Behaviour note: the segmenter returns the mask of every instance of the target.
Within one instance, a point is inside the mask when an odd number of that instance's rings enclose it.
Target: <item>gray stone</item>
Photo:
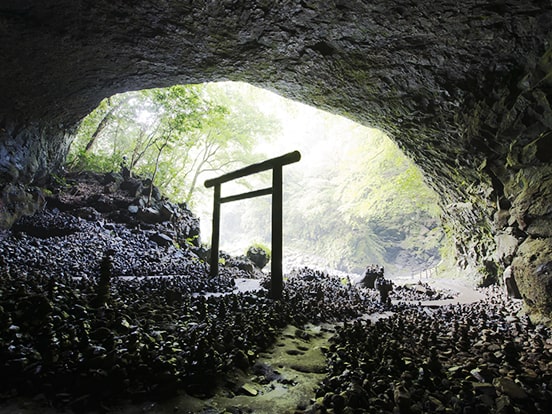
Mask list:
[[[508,266],[503,273],[503,281],[506,293],[509,297],[517,299],[521,299],[522,298],[513,273],[512,267]]]
[[[152,224],[158,223],[163,221],[163,217],[162,216],[158,210],[152,207],[145,207],[147,208],[140,209],[137,214],[137,218],[145,223]]]
[[[259,269],[263,269],[270,260],[270,256],[268,252],[264,249],[260,247],[252,246],[247,249],[246,257],[254,263]]]
[[[483,394],[488,395],[494,397],[496,396],[496,392],[495,388],[492,384],[479,382],[473,382],[472,385],[473,389],[476,394]]]
[[[256,396],[258,395],[258,391],[254,386],[254,385],[250,383],[246,383],[242,385],[241,390],[245,394],[251,396]]]
[[[504,377],[500,377],[493,380],[493,385],[502,393],[515,400],[524,400],[528,398],[528,395],[524,389],[519,385],[510,379]]]
[[[134,178],[130,178],[130,179],[123,181],[120,185],[120,189],[127,192],[133,197],[139,197],[142,193],[144,186],[143,188],[143,183],[140,179]]]
[[[75,210],[75,215],[89,221],[97,221],[101,220],[102,216],[101,215],[98,211],[91,207],[82,207]]]
[[[173,244],[173,239],[170,237],[162,233],[154,233],[149,236],[149,238],[160,246],[165,247],[172,246]]]
[[[10,228],[16,220],[22,216],[34,214],[37,211],[44,205],[44,197],[39,189],[31,189],[19,184],[9,184],[5,186],[0,194],[0,228]]]
[[[168,221],[172,218],[175,213],[175,209],[173,205],[170,203],[163,203],[160,208],[160,213],[164,221]]]
[[[496,251],[495,256],[497,260],[505,262],[509,264],[514,256],[516,250],[519,243],[518,239],[512,235],[506,234],[500,234],[495,236],[496,244]]]

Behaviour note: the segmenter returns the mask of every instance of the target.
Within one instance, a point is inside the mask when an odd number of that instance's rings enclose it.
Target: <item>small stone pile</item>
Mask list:
[[[294,323],[301,325],[308,322],[312,323],[325,322],[338,322],[348,320],[383,310],[385,308],[378,302],[376,292],[361,292],[347,281],[323,271],[303,267],[292,271],[285,283],[284,300],[288,312],[295,316]],[[269,281],[265,281],[264,287],[269,285]]]
[[[356,288],[345,278],[303,267],[286,276],[282,301],[269,300],[266,289],[247,293],[236,292],[234,279],[249,274],[237,265],[244,260],[227,257],[218,277],[210,279],[203,253],[191,228],[195,220],[179,206],[170,217],[162,212],[163,198],[143,207],[144,189],[138,185],[131,193],[124,182],[101,175],[84,175],[84,182],[61,185],[40,214],[20,220],[11,231],[0,232],[0,401],[20,396],[43,399],[46,403],[80,412],[87,410],[107,410],[114,402],[169,398],[184,390],[199,397],[207,397],[225,374],[251,367],[259,353],[274,344],[275,339],[284,326],[323,322],[343,322],[328,351],[328,374],[317,393],[316,402],[304,412],[363,413],[498,413],[505,414],[546,413],[552,410],[552,344],[549,330],[517,315],[520,302],[506,302],[498,291],[487,289],[487,300],[470,305],[458,305],[429,309],[403,303],[392,305],[379,303],[377,290]],[[363,317],[386,310],[395,314],[372,324]],[[93,196],[100,187],[101,197]],[[165,235],[155,241],[154,234]]]
[[[184,204],[177,205],[162,197],[155,186],[150,194],[150,181],[134,177],[125,177],[116,173],[102,174],[86,172],[53,179],[48,191],[45,208],[33,216],[24,217],[14,224],[11,230],[0,234],[0,251],[3,262],[14,272],[41,271],[47,270],[49,274],[76,277],[93,277],[98,274],[101,260],[105,251],[113,249],[112,272],[115,276],[202,275],[194,281],[204,280],[204,290],[219,291],[225,286],[227,291],[233,289],[233,277],[248,277],[247,270],[254,271],[253,266],[240,268],[236,263],[230,262],[220,270],[221,277],[207,282],[203,276],[208,272],[204,250],[200,245],[199,230],[199,221]]]
[[[22,219],[15,225],[11,233],[5,235],[0,242],[0,251],[6,264],[14,271],[21,267],[26,271],[33,270],[39,271],[46,270],[52,274],[80,277],[91,277],[97,274],[103,254],[106,250],[113,250],[113,275],[120,276],[177,275],[187,273],[188,269],[206,267],[191,248],[180,248],[171,242],[171,246],[161,246],[153,240],[150,232],[139,229],[131,229],[127,225],[113,222],[91,221],[76,217],[69,213],[56,210],[45,210],[33,216]]]
[[[173,395],[181,388],[205,393],[214,385],[216,376],[239,362],[243,366],[243,355],[254,356],[257,350],[270,344],[276,328],[285,324],[273,310],[269,300],[238,295],[204,297],[191,295],[189,277],[153,278],[112,281],[108,300],[101,304],[96,302],[98,285],[94,280],[84,278],[79,280],[34,274],[2,275],[0,310],[0,361],[4,374],[0,382],[1,395],[5,398],[17,395],[43,395],[54,404],[67,405],[74,409],[95,408],[95,404],[117,399],[161,398]]]
[[[182,246],[189,243],[199,247],[199,221],[187,207],[184,203],[176,204],[164,197],[156,187],[152,185],[151,180],[115,172],[107,173],[79,172],[77,173],[68,173],[64,176],[53,179],[47,191],[51,194],[46,197],[46,207],[50,210],[57,210],[95,222],[120,223],[131,229],[143,230],[148,236],[161,246],[169,246],[175,243]],[[49,227],[45,233],[50,236],[52,228]]]
[[[392,300],[405,301],[413,302],[414,301],[425,301],[438,300],[453,299],[458,296],[458,292],[448,289],[436,289],[425,283],[419,282],[413,285],[395,285],[389,295]]]

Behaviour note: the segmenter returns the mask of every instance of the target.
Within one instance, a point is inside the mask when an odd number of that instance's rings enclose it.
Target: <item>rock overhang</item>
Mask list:
[[[444,215],[456,239],[458,263],[468,272],[496,279],[507,266],[516,265],[525,281],[542,280],[536,271],[541,264],[496,255],[497,242],[503,234],[514,235],[520,247],[528,240],[543,239],[550,244],[550,156],[545,154],[551,138],[552,6],[549,1],[449,1],[416,2],[408,0],[350,1],[249,1],[245,0],[207,1],[81,1],[63,0],[40,2],[29,1],[7,2],[0,7],[1,56],[0,81],[3,97],[0,103],[0,177],[2,181],[4,216],[10,216],[10,204],[30,203],[20,185],[39,181],[61,165],[74,127],[105,97],[118,92],[184,83],[224,80],[245,81],[385,130],[418,165],[441,197]],[[527,244],[519,253],[529,258]]]

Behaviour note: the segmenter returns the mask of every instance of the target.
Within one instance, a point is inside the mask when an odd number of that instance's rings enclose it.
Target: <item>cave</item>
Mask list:
[[[1,77],[3,97],[0,107],[0,177],[2,185],[2,227],[9,227],[18,215],[34,211],[37,197],[28,190],[61,165],[75,127],[103,98],[118,92],[177,84],[224,80],[244,81],[386,131],[421,168],[430,184],[440,195],[446,222],[456,241],[458,266],[481,283],[498,281],[509,266],[535,317],[549,318],[552,308],[549,273],[551,253],[551,116],[550,101],[552,58],[550,39],[552,8],[549,1],[534,1],[519,4],[513,1],[437,1],[427,5],[408,1],[349,2],[339,1],[250,2],[246,1],[192,2],[184,1],[123,3],[57,1],[39,5],[29,1],[5,3],[0,10],[3,36]]]
[[[46,178],[60,169],[77,125],[104,98],[120,92],[173,85],[226,80],[246,82],[385,131],[422,170],[430,186],[439,194],[446,228],[455,241],[457,267],[480,285],[502,282],[503,274],[513,275],[532,320],[551,323],[552,306],[552,3],[548,0],[482,0],[417,2],[409,0],[343,1],[295,0],[263,1],[236,0],[94,1],[59,0],[46,2],[4,1],[0,6],[1,64],[0,147],[1,228],[9,229],[20,216],[31,214],[41,207],[40,187]]]

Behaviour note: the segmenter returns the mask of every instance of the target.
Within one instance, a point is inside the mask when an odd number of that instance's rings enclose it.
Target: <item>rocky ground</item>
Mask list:
[[[433,308],[413,306],[401,309],[390,317],[373,323],[357,321],[343,326],[333,338],[328,354],[329,373],[319,389],[317,402],[309,412],[323,412],[324,408],[331,407],[337,412],[389,412],[412,413],[442,412],[461,413],[544,413],[552,410],[552,368],[550,331],[542,326],[533,326],[526,317],[519,317],[519,303],[505,301],[501,290],[487,289],[485,300],[468,305],[452,305]]]
[[[315,364],[320,385],[291,409],[299,413],[419,413],[424,412],[463,413],[545,413],[552,409],[552,344],[549,330],[519,315],[520,303],[507,300],[498,290],[485,290],[485,301],[432,308],[407,303],[452,295],[423,285],[397,290],[399,301],[383,306],[374,290],[358,288],[324,272],[301,267],[287,276],[283,301],[270,301],[265,288],[244,292],[236,291],[236,278],[260,274],[246,258],[228,258],[216,279],[209,279],[204,250],[199,243],[198,222],[186,208],[169,202],[154,191],[150,200],[148,181],[109,175],[88,174],[61,178],[52,184],[44,211],[34,217],[21,220],[11,230],[0,235],[0,408],[21,399],[50,410],[109,412],[150,402],[170,401],[172,412],[270,412],[267,400],[261,409],[248,408],[247,400],[269,395],[260,375],[258,384],[244,382],[247,373],[258,371],[262,355],[282,342],[293,324],[298,350],[285,353],[307,359],[315,340],[301,328],[331,322],[338,330],[325,351],[326,367]],[[187,410],[182,398],[210,399],[223,389],[228,405],[221,407],[203,405],[200,411]],[[294,382],[277,375],[267,380],[278,389],[294,389]],[[389,317],[370,322],[369,316],[385,312]]]
[[[395,285],[389,295],[391,300],[400,301],[406,301],[410,302],[415,301],[432,301],[452,299],[456,298],[460,292],[450,289],[437,289],[426,282],[416,282],[418,283],[407,285]]]

